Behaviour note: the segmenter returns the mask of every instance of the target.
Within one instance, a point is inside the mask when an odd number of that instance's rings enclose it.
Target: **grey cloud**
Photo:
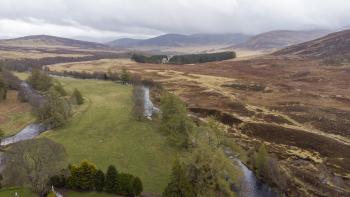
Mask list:
[[[97,38],[106,37],[146,37],[166,33],[224,33],[237,32],[253,34],[276,29],[301,29],[324,28],[338,28],[350,25],[350,1],[346,0],[227,0],[97,0],[0,0],[0,36],[17,36],[31,34],[52,34],[61,36],[76,37],[76,36]]]

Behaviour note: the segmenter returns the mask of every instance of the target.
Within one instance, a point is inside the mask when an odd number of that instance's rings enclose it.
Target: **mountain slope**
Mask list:
[[[215,45],[229,45],[241,43],[247,40],[249,37],[248,35],[240,34],[195,34],[191,35],[173,34],[167,34],[159,36],[153,38],[141,40],[139,39],[128,39],[130,38],[119,39],[106,44],[112,47],[125,48],[155,47],[185,47],[192,46]]]
[[[303,43],[288,47],[274,53],[276,55],[297,55],[310,58],[336,58],[342,60],[350,60],[350,30],[342,31],[330,34],[324,37],[318,39]]]
[[[253,50],[276,49],[278,49],[286,47],[291,45],[300,43],[318,38],[323,36],[327,34],[329,32],[325,30],[302,31],[277,30],[279,31],[272,31],[256,35],[245,42],[237,45],[231,46],[234,48],[239,48]]]
[[[102,44],[91,42],[77,40],[65,38],[46,35],[31,35],[33,36],[29,36],[17,38],[12,39],[0,40],[0,44],[2,45],[21,46],[48,47],[46,46],[52,47],[56,46],[57,47],[65,47],[82,48],[95,49],[99,49],[108,48],[108,46]]]

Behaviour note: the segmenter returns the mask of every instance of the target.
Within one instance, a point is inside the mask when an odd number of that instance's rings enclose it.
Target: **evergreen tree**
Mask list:
[[[95,165],[87,161],[82,161],[79,166],[74,165],[70,167],[71,176],[69,177],[68,181],[69,185],[72,189],[76,189],[88,191],[93,190],[95,185],[95,180],[96,170],[97,172]]]
[[[135,196],[139,196],[143,190],[143,185],[139,177],[135,177],[133,183],[133,188],[132,195]]]
[[[73,103],[74,103],[78,105],[80,105],[84,103],[84,99],[83,99],[82,95],[79,90],[75,88],[73,92],[72,97],[71,96]]]
[[[255,164],[259,175],[261,176],[265,176],[267,171],[267,161],[268,153],[266,149],[266,147],[264,143],[263,142],[260,146],[255,158]]]
[[[169,182],[166,188],[162,195],[164,197],[195,197],[196,195],[194,191],[193,187],[187,177],[186,172],[184,166],[184,164],[180,164],[180,162],[176,161],[172,170],[172,174],[170,184]]]
[[[133,192],[133,188],[134,176],[130,175],[132,174],[124,173],[119,173],[117,177],[116,188],[117,186],[117,193],[123,195],[131,195]]]
[[[106,192],[111,193],[116,193],[117,191],[117,184],[116,186],[117,181],[118,173],[116,169],[113,165],[110,165],[108,168],[105,178],[105,188]]]
[[[131,78],[131,75],[130,74],[125,67],[122,69],[121,77],[120,75],[120,77],[123,82],[130,82]]]
[[[97,192],[102,192],[104,188],[105,180],[105,176],[102,170],[98,170],[95,175],[95,188]]]
[[[187,148],[190,144],[190,136],[193,131],[193,123],[188,119],[187,114],[186,108],[183,102],[176,97],[176,96],[171,94],[165,93],[161,98],[161,103],[160,107],[162,112],[162,117],[161,122],[160,131],[166,134],[170,143],[178,147]]]

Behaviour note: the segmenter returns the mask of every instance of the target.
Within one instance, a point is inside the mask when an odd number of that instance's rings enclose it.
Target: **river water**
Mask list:
[[[9,145],[13,143],[19,142],[19,141],[31,139],[37,136],[42,132],[46,130],[46,129],[43,124],[36,124],[34,123],[27,126],[18,133],[16,135],[2,139],[0,145],[3,146]]]
[[[159,110],[159,109],[153,105],[153,104],[150,98],[150,88],[147,86],[143,86],[144,100],[144,116],[148,118],[148,119],[152,119],[152,116],[160,111]]]
[[[240,186],[238,190],[240,191],[238,192],[240,197],[279,197],[278,193],[275,191],[265,183],[264,183],[258,179],[255,175],[247,166],[243,164],[231,150],[225,147],[224,151],[227,157],[228,156],[233,162],[233,163],[239,167],[243,175],[243,177],[241,180]]]

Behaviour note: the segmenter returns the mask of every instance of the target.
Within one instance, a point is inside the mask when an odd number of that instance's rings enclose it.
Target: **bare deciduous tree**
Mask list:
[[[5,163],[6,167],[3,174],[4,176],[4,183],[7,185],[12,185],[27,186],[31,187],[33,191],[38,193],[41,196],[45,196],[45,195],[49,189],[48,182],[50,177],[59,173],[67,166],[66,158],[66,154],[65,150],[63,146],[51,140],[44,138],[29,140],[19,142],[11,146],[10,150],[6,153],[5,158]]]

